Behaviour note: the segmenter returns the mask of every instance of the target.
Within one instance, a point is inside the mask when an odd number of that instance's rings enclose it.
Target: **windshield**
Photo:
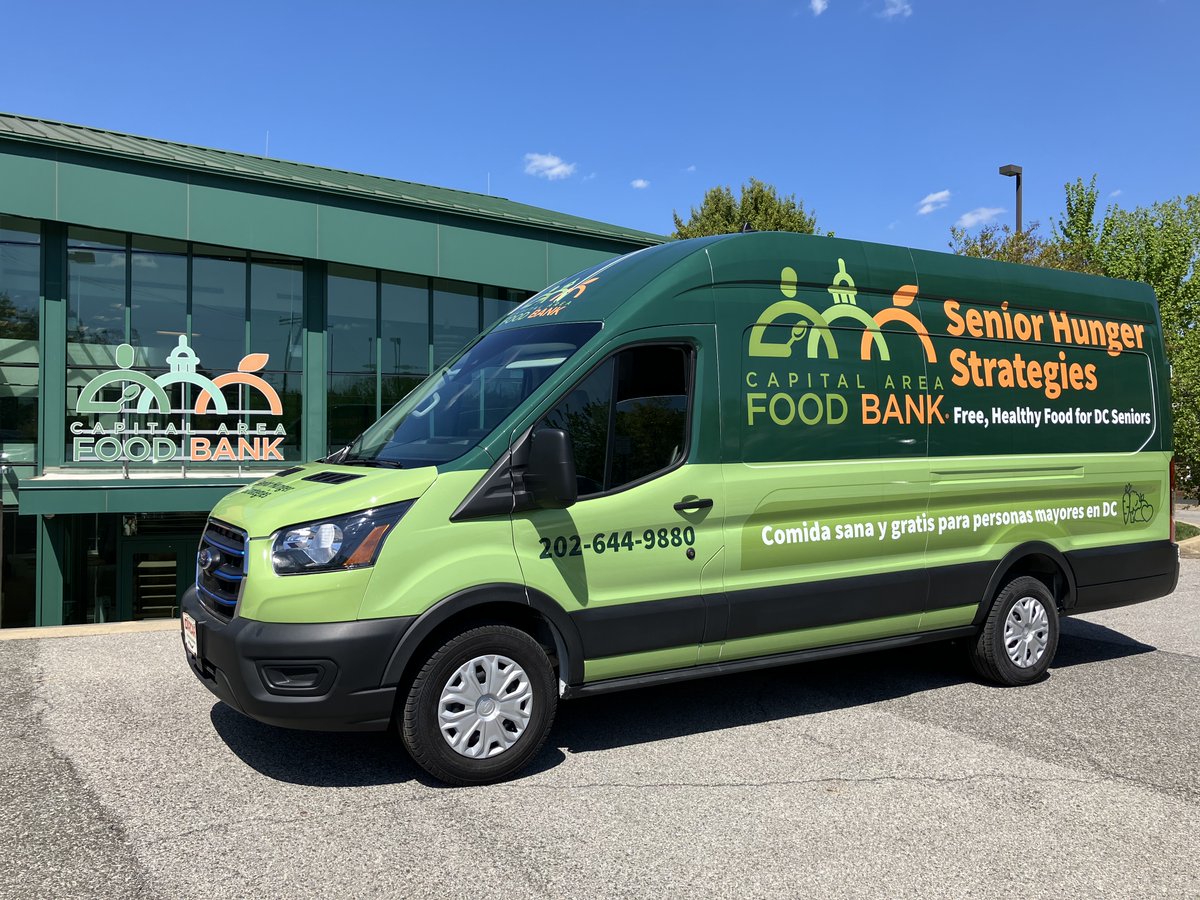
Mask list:
[[[359,437],[343,452],[330,458],[331,462],[408,468],[446,463],[472,449],[601,328],[598,322],[581,322],[498,329],[487,333],[448,365],[430,377]]]

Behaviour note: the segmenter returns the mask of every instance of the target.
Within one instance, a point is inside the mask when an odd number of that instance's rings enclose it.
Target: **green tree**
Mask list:
[[[1045,263],[1057,268],[1100,275],[1103,269],[1099,258],[1100,227],[1096,221],[1096,209],[1098,198],[1095,173],[1087,185],[1080,178],[1073,184],[1064,184],[1065,198],[1065,215],[1060,219],[1052,220],[1052,235]]]
[[[0,293],[0,337],[18,340],[38,340],[38,314],[36,310],[19,309],[7,293]]]
[[[747,223],[755,231],[785,231],[812,234],[816,233],[817,223],[815,214],[805,210],[803,202],[796,200],[795,195],[780,196],[775,187],[752,177],[748,184],[742,185],[740,197],[735,199],[730,186],[716,186],[707,191],[699,208],[692,207],[687,223],[683,221],[676,210],[673,214],[675,229],[673,238],[682,239],[740,232]]]
[[[1194,496],[1200,489],[1200,333],[1196,328],[1200,314],[1200,282],[1196,278],[1200,262],[1200,195],[1195,194],[1130,210],[1110,208],[1100,226],[1097,242],[1097,270],[1106,276],[1147,282],[1156,290],[1167,354],[1172,368],[1171,387],[1177,473],[1180,488]]]
[[[974,234],[953,227],[950,246],[958,254],[1023,263],[1145,282],[1154,288],[1159,305],[1167,356],[1172,368],[1171,391],[1179,488],[1194,495],[1200,491],[1200,332],[1196,327],[1200,317],[1200,282],[1196,278],[1200,263],[1200,195],[1195,194],[1129,210],[1110,205],[1099,219],[1097,215],[1098,194],[1095,175],[1086,183],[1081,179],[1065,185],[1064,216],[1053,219],[1049,238],[1038,236],[1036,223],[1025,232],[1014,233],[1005,226],[987,225]]]
[[[974,235],[966,229],[956,226],[952,226],[950,248],[958,255],[1024,264],[1045,266],[1049,264],[1048,258],[1050,242],[1039,234],[1039,223],[1033,221],[1026,229],[1015,233],[1010,226],[993,223],[982,226]]]

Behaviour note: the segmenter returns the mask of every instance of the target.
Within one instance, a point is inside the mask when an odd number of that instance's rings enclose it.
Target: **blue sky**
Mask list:
[[[753,175],[803,199],[823,227],[848,237],[945,250],[951,225],[966,216],[1012,222],[1014,185],[996,167],[1013,162],[1025,168],[1025,218],[1046,220],[1062,208],[1062,183],[1096,172],[1104,201],[1134,206],[1200,190],[1200,63],[1196,62],[1200,5],[1191,0],[984,2],[973,0],[800,0],[796,2],[484,3],[71,3],[10,3],[4,14],[2,110],[257,154],[271,156],[484,193],[493,195],[662,234],[716,183],[737,186]]]

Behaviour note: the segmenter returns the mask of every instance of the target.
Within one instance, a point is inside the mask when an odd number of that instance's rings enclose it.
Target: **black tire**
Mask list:
[[[1059,619],[1055,598],[1044,583],[1033,577],[1021,576],[1010,581],[996,596],[978,636],[970,645],[970,658],[975,671],[983,678],[1000,685],[1013,686],[1029,684],[1044,678],[1055,656],[1059,639]],[[1014,606],[1026,598],[1031,598],[1039,603],[1044,611],[1046,619],[1044,629],[1038,629],[1039,633],[1044,631],[1046,643],[1039,659],[1026,666],[1019,666],[1010,658],[1005,638],[1005,625]]]
[[[416,764],[436,779],[452,785],[484,784],[506,779],[524,768],[540,750],[553,724],[558,696],[555,673],[544,649],[527,633],[506,625],[489,625],[475,628],[454,637],[432,652],[416,674],[403,701],[397,723],[404,746]],[[476,657],[498,655],[512,661],[524,671],[531,693],[532,708],[524,730],[511,746],[492,755],[473,758],[461,754],[453,748],[443,734],[439,719],[442,694],[461,667]],[[462,729],[464,739],[473,741],[469,748],[477,751],[483,730],[473,720]],[[516,730],[515,722],[500,715],[496,721],[511,734]],[[499,741],[491,741],[492,748],[501,746]]]

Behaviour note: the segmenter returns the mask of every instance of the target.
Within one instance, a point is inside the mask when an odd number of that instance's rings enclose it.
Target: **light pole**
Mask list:
[[[999,174],[1016,178],[1016,233],[1022,231],[1022,174],[1023,170],[1021,166],[1009,164],[999,167]]]

